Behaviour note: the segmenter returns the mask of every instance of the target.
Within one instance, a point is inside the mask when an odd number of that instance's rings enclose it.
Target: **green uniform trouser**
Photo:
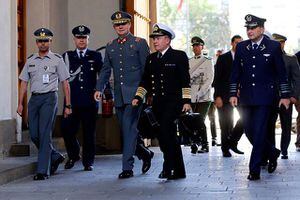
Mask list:
[[[210,106],[211,104],[210,100],[209,102],[202,102],[192,103],[192,108],[193,112],[198,113],[200,113],[203,118],[204,121],[206,117]],[[208,145],[207,136],[206,126],[205,128],[204,126],[204,130],[200,133],[194,137],[192,138],[191,138],[193,143],[199,143],[201,140],[201,144],[204,145]],[[203,122],[198,122],[201,123]]]

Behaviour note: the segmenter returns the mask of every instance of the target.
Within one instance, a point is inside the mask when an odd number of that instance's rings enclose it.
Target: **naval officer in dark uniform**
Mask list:
[[[116,112],[119,122],[121,128],[123,144],[122,171],[119,175],[119,179],[133,177],[134,153],[139,159],[143,160],[142,171],[145,174],[150,168],[151,164],[151,160],[154,154],[153,152],[146,148],[140,136],[139,137],[137,125],[142,106],[132,107],[131,103],[140,82],[144,69],[146,57],[149,55],[149,48],[145,39],[133,36],[130,32],[131,22],[131,15],[125,12],[117,11],[111,17],[113,25],[118,37],[107,44],[104,62],[97,85],[97,90],[94,95],[95,99],[99,101],[100,100],[105,86],[108,81],[111,74],[111,70],[113,69],[114,84],[114,96]]]
[[[82,154],[82,162],[85,171],[93,171],[93,166],[95,154],[95,137],[96,119],[98,108],[98,103],[94,100],[93,95],[95,91],[98,74],[99,74],[102,67],[102,58],[101,54],[88,48],[90,29],[84,25],[80,25],[73,28],[72,32],[76,49],[72,51],[68,51],[62,54],[70,74],[70,80],[69,78],[71,93],[71,100],[73,113],[67,118],[63,119],[62,124],[62,131],[66,148],[68,155],[68,160],[65,165],[65,169],[71,169],[74,165],[74,163],[80,159],[79,152],[80,154],[80,145],[76,137],[76,133],[78,132],[81,122],[82,124],[83,133]]]
[[[230,84],[230,101],[233,106],[237,106],[238,102],[237,95],[238,89],[240,89],[240,97],[241,113],[244,125],[245,132],[249,140],[253,146],[249,165],[250,171],[248,178],[250,180],[256,180],[260,179],[260,167],[262,159],[262,155],[265,151],[269,157],[268,173],[274,172],[277,166],[277,159],[281,152],[267,139],[267,126],[270,113],[280,91],[280,98],[279,105],[288,109],[290,101],[289,99],[290,93],[285,67],[279,42],[268,39],[263,35],[264,31],[264,23],[266,19],[260,18],[250,14],[245,16],[248,40],[243,41],[237,44],[237,48],[233,65]]]
[[[154,114],[159,124],[157,136],[161,150],[164,158],[163,169],[158,178],[176,179],[185,178],[186,176],[182,153],[179,141],[177,139],[175,122],[182,112],[186,112],[191,110],[191,93],[189,69],[189,63],[188,58],[185,52],[173,49],[170,45],[175,36],[174,32],[166,25],[158,23],[154,25],[152,34],[149,35],[153,40],[153,44],[156,52],[151,54],[147,57],[144,74],[133,101],[131,105],[136,106],[141,104],[147,92],[153,99],[152,103]]]
[[[22,102],[23,103],[25,93],[27,92],[28,82],[30,82],[31,97],[28,104],[29,131],[32,141],[38,149],[38,154],[37,173],[33,179],[36,180],[43,180],[47,178],[57,170],[59,164],[64,161],[64,157],[52,147],[52,128],[53,130],[57,109],[57,100],[58,82],[62,82],[63,89],[65,96],[66,108],[64,111],[64,117],[67,117],[72,111],[70,105],[70,93],[68,80],[69,76],[66,66],[62,58],[59,54],[53,53],[50,50],[50,44],[52,40],[53,34],[49,29],[41,28],[34,32],[36,39],[36,43],[39,50],[38,53],[29,56],[19,77],[21,81],[20,92],[17,111],[20,116],[23,110]]]

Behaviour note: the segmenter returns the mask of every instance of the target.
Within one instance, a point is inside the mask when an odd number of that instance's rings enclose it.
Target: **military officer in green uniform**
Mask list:
[[[23,104],[24,96],[27,91],[28,84],[30,81],[30,87],[31,97],[28,104],[28,108],[29,128],[31,139],[38,149],[38,154],[37,173],[33,179],[36,180],[44,180],[47,178],[57,170],[59,164],[64,161],[64,157],[52,147],[52,132],[57,110],[57,100],[58,82],[61,82],[65,96],[66,107],[64,111],[64,118],[71,114],[70,93],[68,80],[69,76],[65,63],[60,55],[50,51],[50,45],[53,35],[53,34],[49,29],[41,28],[34,32],[36,39],[36,44],[39,50],[38,52],[29,56],[19,77],[21,81],[20,92],[18,103],[17,113],[21,116],[23,109]]]

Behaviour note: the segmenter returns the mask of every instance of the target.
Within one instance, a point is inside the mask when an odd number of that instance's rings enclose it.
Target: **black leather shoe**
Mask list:
[[[186,175],[185,174],[181,174],[177,173],[176,172],[175,170],[171,170],[170,174],[167,179],[168,180],[173,180],[186,178]]]
[[[151,159],[153,158],[154,154],[154,152],[150,151],[150,154],[148,158],[143,160],[142,171],[142,173],[145,173],[150,169],[151,165]]]
[[[118,178],[119,176],[119,179],[123,179],[133,177],[133,171],[131,170],[124,170],[119,174]]]
[[[250,173],[247,178],[247,179],[252,181],[253,180],[259,180],[260,179],[260,175],[255,173]]]
[[[281,159],[288,159],[288,155],[283,155],[282,154]]]
[[[68,159],[66,163],[65,164],[64,168],[66,169],[70,169],[74,167],[75,162],[76,162],[81,159],[80,158],[79,156],[77,159]]]
[[[209,152],[209,148],[208,145],[202,145],[201,149],[197,151],[199,152],[197,153],[208,153]]]
[[[230,150],[224,150],[223,153],[223,157],[231,157],[232,156],[230,152],[228,151]]]
[[[93,171],[94,167],[91,165],[87,166],[84,166],[84,171]]]
[[[38,180],[44,180],[49,178],[49,176],[45,174],[37,173],[33,178],[33,180],[37,181]]]
[[[192,154],[196,154],[198,149],[198,148],[197,144],[192,144],[191,147],[191,152]]]
[[[221,146],[221,144],[217,143],[216,139],[212,139],[212,146]]]
[[[245,153],[241,151],[236,147],[238,146],[233,145],[235,146],[231,146],[230,149],[237,154],[243,154]]]
[[[58,168],[59,164],[60,164],[64,161],[65,157],[61,155],[59,158],[51,163],[50,175],[53,175],[56,171]]]
[[[272,173],[276,170],[277,166],[277,160],[280,155],[280,150],[276,149],[275,152],[274,158],[273,158],[269,160],[268,171],[270,173]]]
[[[167,179],[169,175],[166,171],[161,171],[161,172],[158,177],[158,178],[163,179]]]

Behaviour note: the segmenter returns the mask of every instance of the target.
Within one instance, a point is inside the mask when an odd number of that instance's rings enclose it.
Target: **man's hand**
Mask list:
[[[221,97],[217,97],[215,101],[216,102],[214,102],[216,107],[219,108],[223,107],[223,102]]]
[[[230,97],[229,101],[232,106],[234,107],[238,105],[238,101],[237,97]]]
[[[192,110],[191,105],[189,104],[184,104],[183,107],[182,112],[187,112]]]
[[[279,106],[280,107],[282,105],[284,105],[287,110],[289,108],[290,100],[291,99],[280,99]]]
[[[291,96],[290,101],[292,104],[296,104],[297,103],[297,99],[293,97],[292,98]]]
[[[64,108],[64,118],[67,118],[71,113],[72,115],[72,109],[70,108]]]
[[[19,114],[22,118],[23,106],[22,104],[19,104],[17,110],[17,114]]]
[[[132,106],[138,106],[139,102],[139,100],[137,99],[133,99],[132,102]]]
[[[94,94],[94,97],[95,101],[101,101],[102,99],[102,95],[100,91],[96,91]]]

